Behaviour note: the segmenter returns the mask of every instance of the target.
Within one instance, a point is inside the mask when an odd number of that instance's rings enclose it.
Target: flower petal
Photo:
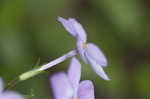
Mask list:
[[[106,58],[103,53],[99,48],[99,47],[94,44],[90,43],[88,43],[87,46],[86,52],[84,52],[88,54],[88,56],[90,56],[94,61],[95,59],[96,63],[104,67],[107,65],[107,61]]]
[[[87,38],[86,32],[85,31],[81,24],[78,22],[73,18],[69,18],[70,23],[73,25],[74,29],[78,35],[79,38],[84,42],[86,42]]]
[[[64,28],[73,36],[74,36],[76,39],[77,35],[76,31],[75,31],[73,26],[71,22],[70,21],[65,19],[61,17],[59,17],[58,20],[59,21],[63,24]]]
[[[77,90],[78,88],[81,75],[81,65],[79,61],[74,57],[73,59],[72,57],[72,59],[69,66],[68,72],[68,76],[73,87],[75,91],[75,95],[73,96],[76,96]]]
[[[23,97],[22,96],[15,92],[9,91],[7,91],[5,92],[0,95],[0,99],[23,99]]]
[[[71,99],[71,98],[73,95],[73,90],[70,82],[67,75],[63,72],[59,72],[61,73],[54,74],[51,78],[50,80],[52,87],[51,85],[54,94],[54,98],[57,99]]]
[[[0,93],[2,93],[3,89],[3,82],[1,77],[0,79]]]
[[[69,18],[69,20],[67,20],[61,17],[59,17],[58,20],[59,21],[63,24],[64,28],[73,36],[77,39],[78,38],[79,38],[84,42],[86,42],[87,38],[87,37],[86,33],[81,24],[77,22],[74,18]]]
[[[87,64],[87,60],[85,56],[85,49],[84,49],[82,44],[83,42],[79,39],[78,38],[76,45],[77,43],[77,49],[80,56],[81,57],[85,64]]]
[[[79,86],[78,93],[78,99],[94,99],[94,88],[93,83],[89,80],[85,80],[81,82]]]
[[[100,66],[102,65],[97,64],[96,61],[94,61],[90,56],[89,57],[87,53],[85,54],[87,58],[89,63],[95,72],[101,77],[105,80],[110,80],[106,74],[105,73],[102,67]]]

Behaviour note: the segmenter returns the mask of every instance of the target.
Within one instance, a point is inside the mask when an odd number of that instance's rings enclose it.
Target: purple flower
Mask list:
[[[77,50],[85,64],[89,63],[90,65],[96,73],[104,79],[107,80],[109,80],[108,76],[105,73],[102,67],[105,67],[107,65],[107,61],[103,53],[96,45],[92,43],[87,43],[86,45],[87,38],[86,33],[81,24],[77,22],[74,18],[70,18],[67,20],[61,17],[59,17],[58,20],[62,23],[65,28],[72,36],[76,38]]]
[[[55,99],[94,99],[94,87],[91,81],[89,80],[85,80],[80,82],[81,72],[81,65],[77,59],[76,58],[72,58],[68,71],[68,73],[67,74],[63,72],[58,73],[53,75],[50,80]]]
[[[0,99],[23,99],[23,97],[17,93],[13,91],[3,91],[3,83],[1,77],[0,80]]]

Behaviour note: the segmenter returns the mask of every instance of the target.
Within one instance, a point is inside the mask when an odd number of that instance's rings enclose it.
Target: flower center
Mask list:
[[[77,99],[77,97],[73,97],[72,99]]]
[[[82,42],[82,45],[85,50],[87,48],[86,43]]]

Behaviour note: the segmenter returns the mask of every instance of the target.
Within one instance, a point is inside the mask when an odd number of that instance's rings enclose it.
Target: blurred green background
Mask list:
[[[104,68],[106,72],[111,79],[109,82],[105,81],[101,78],[95,74],[89,66],[84,64],[80,58],[78,57],[82,64],[82,80],[88,79],[93,81],[95,88],[95,95],[96,99],[150,99],[150,29],[150,0],[0,0],[0,77],[2,77],[5,82],[5,85],[12,80],[22,73],[34,68],[37,61],[40,57],[40,64],[46,63],[62,55],[75,48],[75,40],[63,27],[57,20],[58,16],[65,17],[63,18],[73,17],[77,19],[83,26],[86,29],[88,37],[88,42],[92,42],[98,45],[103,51],[108,60],[108,67]],[[52,99],[52,94],[49,83],[49,77],[56,72],[61,71],[66,71],[68,67],[69,61],[68,60],[50,69],[45,73],[37,76],[33,78],[20,83],[15,86],[10,90],[15,90],[25,95],[31,95],[33,94],[35,98],[48,99]]]

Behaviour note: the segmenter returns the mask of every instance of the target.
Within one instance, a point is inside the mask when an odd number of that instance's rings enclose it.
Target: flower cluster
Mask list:
[[[92,81],[88,80],[85,80],[80,82],[81,72],[81,65],[79,61],[74,57],[73,57],[70,63],[69,68],[67,73],[62,72],[55,74],[50,78],[50,82],[52,86],[52,88],[54,95],[55,99],[94,99],[94,87]],[[85,64],[89,63],[93,70],[101,77],[105,80],[109,80],[108,76],[105,73],[102,67],[104,67],[107,65],[107,61],[103,53],[102,52],[95,44],[89,43],[86,44],[87,38],[86,33],[81,24],[76,21],[75,19],[71,18],[70,18],[67,20],[63,18],[59,17],[58,20],[62,23],[65,28],[76,40],[76,44],[77,52],[81,57]],[[45,67],[47,68],[46,65]]]
[[[104,71],[103,68],[107,66],[107,60],[103,53],[99,47],[92,43],[87,43],[87,37],[86,33],[81,24],[77,22],[74,18],[69,18],[68,20],[61,17],[59,17],[58,20],[59,21],[63,24],[64,28],[76,39],[76,49],[71,51],[64,55],[44,65],[39,68],[34,69],[29,71],[22,74],[18,77],[18,81],[22,81],[30,78],[53,66],[64,61],[69,58],[73,57],[71,60],[68,71],[67,73],[62,72],[55,74],[50,78],[50,82],[52,86],[52,88],[54,95],[55,99],[94,99],[94,87],[92,81],[88,80],[84,80],[80,82],[81,74],[81,65],[79,61],[74,57],[78,53],[85,64],[89,64],[92,68],[96,74],[103,78],[105,80],[110,80],[109,78]],[[2,80],[0,78],[0,99],[22,99],[22,98],[18,93],[10,91],[3,92]],[[15,82],[11,83],[14,84],[14,83]]]

